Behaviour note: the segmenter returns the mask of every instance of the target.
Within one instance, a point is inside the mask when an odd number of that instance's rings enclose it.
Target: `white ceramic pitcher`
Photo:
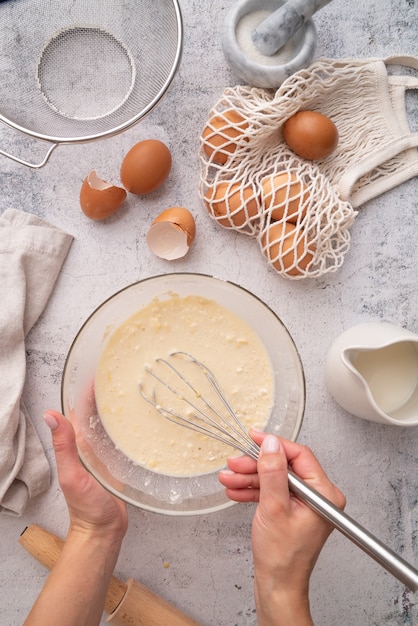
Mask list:
[[[371,421],[402,426],[418,426],[418,335],[400,327],[384,322],[358,324],[342,333],[333,343],[328,353],[326,363],[326,383],[330,392],[338,403],[351,414]]]

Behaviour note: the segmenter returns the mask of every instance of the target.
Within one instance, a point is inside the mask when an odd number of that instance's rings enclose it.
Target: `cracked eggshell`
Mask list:
[[[80,205],[83,212],[86,216],[94,220],[102,220],[112,215],[118,210],[125,200],[127,195],[125,189],[110,184],[98,177],[94,169],[88,175],[83,182],[80,192]]]
[[[171,207],[164,211],[154,219],[148,232],[146,238],[148,246],[155,255],[166,260],[173,260],[178,259],[186,255],[194,240],[196,230],[194,217],[188,210],[182,207]]]

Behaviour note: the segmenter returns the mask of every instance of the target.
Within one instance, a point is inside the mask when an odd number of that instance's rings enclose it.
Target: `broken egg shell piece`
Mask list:
[[[158,216],[154,219],[146,237],[148,246],[155,255],[166,260],[175,260],[184,257],[187,253],[195,238],[195,221],[193,215],[186,209],[182,207],[174,207],[165,210]]]
[[[83,182],[80,192],[80,205],[83,212],[86,216],[94,220],[102,220],[112,215],[118,210],[125,200],[127,196],[125,189],[110,184],[98,177],[96,171],[92,170],[88,175]]]

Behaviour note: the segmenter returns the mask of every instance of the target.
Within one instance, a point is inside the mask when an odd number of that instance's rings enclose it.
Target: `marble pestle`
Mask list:
[[[277,9],[252,31],[252,41],[261,53],[265,55],[270,56],[276,53],[314,13],[330,2],[332,0],[288,0]]]
[[[316,44],[316,30],[312,19],[308,19],[304,24],[278,53],[268,56],[261,53],[252,41],[252,32],[256,28],[277,10],[280,0],[238,0],[231,8],[227,14],[222,32],[222,47],[226,61],[237,76],[246,83],[255,87],[275,89],[280,85],[290,76],[297,71],[308,66],[313,57]]]

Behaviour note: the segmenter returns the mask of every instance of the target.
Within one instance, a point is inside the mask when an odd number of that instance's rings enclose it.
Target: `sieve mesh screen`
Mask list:
[[[38,65],[38,78],[40,90],[46,101],[53,109],[65,116],[76,119],[94,119],[108,114],[116,110],[129,97],[135,82],[135,64],[127,49],[110,34],[97,28],[75,27],[60,32],[49,41],[43,50]]]

